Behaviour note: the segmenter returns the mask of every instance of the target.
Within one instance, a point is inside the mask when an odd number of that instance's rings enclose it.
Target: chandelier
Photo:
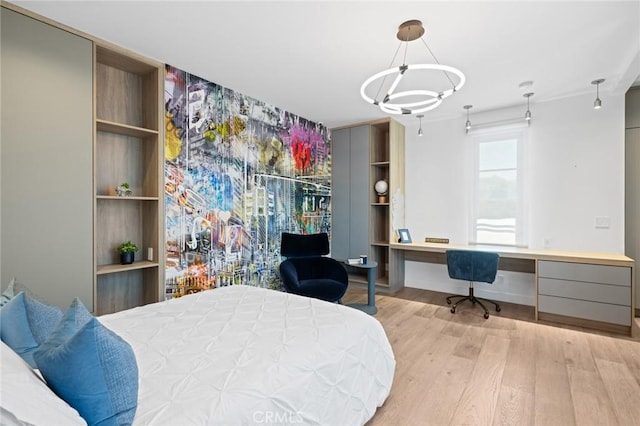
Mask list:
[[[401,24],[398,28],[397,38],[401,41],[393,57],[389,68],[375,74],[366,80],[361,86],[360,93],[364,100],[379,107],[382,111],[391,114],[419,114],[437,108],[445,98],[459,90],[465,84],[465,76],[461,71],[453,67],[440,64],[436,57],[422,37],[425,31],[421,21],[417,20],[410,20]],[[429,80],[425,76],[428,72],[439,71],[444,75],[442,88],[402,90],[396,91],[402,79],[410,75],[409,71],[415,71],[410,74],[421,77],[421,81]],[[406,58],[408,42],[420,39],[435,62],[427,64],[406,64]],[[405,45],[403,63],[399,66],[392,66],[403,44]],[[367,94],[367,90],[377,85],[377,91],[373,97]],[[394,75],[392,83],[387,85],[387,78]],[[372,84],[377,81],[380,84]]]

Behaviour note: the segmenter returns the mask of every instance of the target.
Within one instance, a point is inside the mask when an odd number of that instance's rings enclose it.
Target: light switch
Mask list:
[[[595,219],[595,228],[610,228],[610,218],[606,216],[596,216]]]

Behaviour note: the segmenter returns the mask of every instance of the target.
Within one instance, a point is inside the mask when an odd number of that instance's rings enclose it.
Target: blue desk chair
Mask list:
[[[348,274],[343,264],[335,259],[326,256],[329,252],[329,242],[327,233],[309,234],[295,234],[283,232],[281,236],[281,247],[280,252],[286,259],[279,266],[280,275],[284,286],[288,292],[332,302],[340,302],[347,289],[348,283]]]
[[[497,312],[501,310],[499,304],[494,301],[475,297],[473,283],[478,282],[493,283],[496,277],[499,260],[499,256],[497,253],[473,251],[469,250],[447,250],[446,253],[448,273],[450,278],[455,279],[469,281],[469,292],[467,296],[457,295],[448,296],[446,299],[448,304],[452,304],[452,298],[460,298],[451,306],[451,312],[455,313],[458,304],[467,300],[471,301],[473,305],[478,304],[485,310],[484,318],[489,319],[489,312],[481,300],[494,304]]]

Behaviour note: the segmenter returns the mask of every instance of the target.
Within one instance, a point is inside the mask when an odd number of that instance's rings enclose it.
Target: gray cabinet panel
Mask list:
[[[93,42],[3,8],[1,18],[1,102],[2,176],[1,283],[4,287],[13,276],[51,303],[67,309],[73,297],[79,296],[89,310],[93,310],[93,258],[92,194],[93,86]]]
[[[631,298],[631,288],[629,287],[601,284],[581,282],[581,281],[560,280],[548,278],[539,278],[539,294],[591,301],[621,305],[626,306],[630,306]]]
[[[351,128],[350,163],[350,250],[349,257],[354,258],[362,254],[368,254],[369,242],[369,200],[371,189],[369,184],[370,166],[370,125],[364,125],[357,127]]]
[[[631,326],[631,312],[629,307],[588,301],[583,301],[543,295],[539,295],[538,304],[538,311],[543,312],[592,320],[628,326]]]
[[[625,286],[630,286],[631,276],[631,268],[614,266],[574,263],[568,262],[540,261],[538,267],[538,276],[543,277],[580,281]]]
[[[332,131],[332,257],[339,258],[356,258],[362,254],[368,254],[369,242],[369,205],[370,125],[365,125],[356,127]]]
[[[332,198],[331,203],[332,209],[331,250],[331,256],[340,259],[345,259],[349,257],[350,193],[349,177],[350,169],[350,129],[341,129],[332,132],[331,158],[332,164]]]

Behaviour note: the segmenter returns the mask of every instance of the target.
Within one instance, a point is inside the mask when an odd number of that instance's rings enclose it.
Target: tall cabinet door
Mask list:
[[[351,128],[350,161],[350,217],[349,224],[350,246],[349,258],[356,258],[360,255],[368,255],[369,249],[369,228],[370,224],[369,219],[370,175],[369,171],[370,165],[370,128],[369,124]]]
[[[79,297],[89,310],[93,310],[93,231],[92,214],[93,62],[93,49],[91,41],[1,7],[1,135],[2,145],[1,168],[1,284],[4,289],[12,276],[52,304],[67,309],[73,297]]]
[[[331,204],[332,208],[331,251],[331,256],[338,259],[345,259],[349,257],[349,237],[350,215],[350,177],[350,129],[340,129],[332,132],[331,158],[332,164],[332,199]]]
[[[369,192],[370,136],[370,125],[363,125],[358,127],[339,129],[332,132],[332,256],[339,259],[356,258],[362,254],[368,254],[369,240]]]

